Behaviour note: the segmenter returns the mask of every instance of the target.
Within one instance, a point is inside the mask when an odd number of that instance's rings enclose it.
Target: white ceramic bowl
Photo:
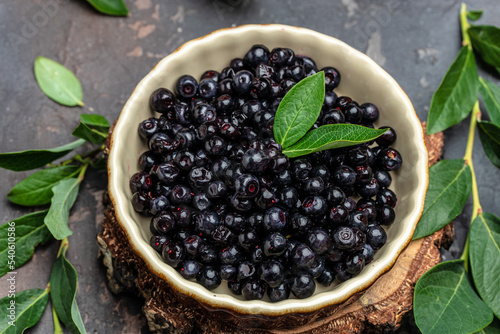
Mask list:
[[[355,293],[366,288],[393,265],[400,253],[410,241],[422,211],[428,182],[427,154],[420,122],[407,96],[393,78],[368,57],[336,39],[307,29],[281,25],[247,25],[218,31],[187,43],[161,61],[138,85],[122,110],[113,132],[108,165],[110,196],[115,207],[117,221],[123,228],[133,249],[145,262],[151,271],[168,282],[178,293],[195,299],[210,309],[226,310],[243,315],[280,316],[288,314],[309,313],[344,301]],[[138,171],[137,158],[148,148],[137,134],[138,123],[154,114],[149,107],[149,95],[160,86],[173,90],[176,79],[186,73],[198,78],[207,69],[222,70],[232,58],[242,57],[253,44],[264,44],[270,49],[277,47],[290,47],[298,54],[311,56],[320,68],[328,65],[336,67],[342,74],[341,84],[336,90],[338,95],[348,95],[360,103],[369,102],[375,103],[382,112],[377,125],[389,125],[397,131],[398,138],[394,146],[402,155],[404,162],[401,168],[393,174],[392,190],[397,194],[396,221],[387,228],[388,242],[376,253],[374,261],[366,266],[360,274],[343,283],[335,283],[327,288],[318,284],[315,293],[307,299],[290,299],[276,303],[263,300],[247,301],[230,293],[225,282],[211,292],[195,282],[185,280],[171,267],[164,263],[161,257],[149,244],[151,233],[149,229],[149,219],[135,212],[131,204],[132,195],[129,188],[129,177]]]

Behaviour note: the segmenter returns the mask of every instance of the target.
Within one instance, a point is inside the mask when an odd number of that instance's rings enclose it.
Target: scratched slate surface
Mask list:
[[[249,23],[280,23],[306,27],[338,38],[370,56],[395,78],[410,97],[420,118],[425,120],[432,94],[460,48],[459,1],[359,0],[327,1],[225,0],[125,0],[131,11],[130,17],[117,18],[100,15],[82,0],[54,0],[10,1],[2,0],[0,8],[0,152],[60,146],[72,140],[71,131],[78,123],[80,113],[99,113],[114,121],[139,80],[148,73],[157,62],[185,42],[220,28]],[[103,266],[98,262],[95,236],[100,230],[103,209],[101,198],[106,186],[106,173],[90,171],[73,209],[70,224],[74,233],[70,240],[69,259],[77,269],[79,276],[77,301],[88,333],[148,333],[146,323],[140,312],[140,301],[132,296],[111,294],[106,287]],[[75,72],[82,82],[85,108],[68,108],[59,105],[44,96],[36,84],[32,71],[33,61],[39,54],[60,62]],[[17,271],[16,291],[46,287],[58,246],[55,241],[37,249],[33,259]],[[476,136],[474,158],[482,206],[486,210],[500,216],[500,174],[487,159]],[[9,190],[31,172],[16,173],[0,169],[0,220],[6,222],[34,210],[10,204],[5,198]],[[447,131],[445,158],[461,158],[465,151],[468,121]],[[456,221],[457,238],[446,258],[459,257],[463,245],[471,209],[470,202],[465,211]],[[480,23],[494,25],[500,15],[500,6],[493,0],[467,1],[469,8],[486,10]],[[26,332],[33,333],[48,333],[53,331],[51,313],[47,309],[40,323]],[[410,319],[399,332],[417,332]],[[0,298],[7,294],[7,283],[3,277],[0,281]],[[500,78],[485,74],[486,78],[499,84]]]

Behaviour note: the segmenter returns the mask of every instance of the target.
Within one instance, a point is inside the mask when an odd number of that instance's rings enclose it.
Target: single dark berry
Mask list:
[[[336,102],[336,101],[338,97],[336,93],[332,91],[326,91],[325,93],[325,97],[322,109],[326,111],[328,110],[332,110],[330,109],[335,108]]]
[[[376,201],[379,203],[387,205],[393,208],[395,207],[397,203],[397,199],[396,195],[392,190],[388,189],[384,188],[386,189],[381,189],[378,193],[376,197]]]
[[[134,193],[132,197],[132,204],[135,211],[142,213],[148,213],[151,206],[151,198],[148,194],[148,193],[141,191]]]
[[[334,264],[334,266],[336,273],[336,278],[341,282],[347,281],[348,280],[352,278],[353,276],[351,273],[347,272],[345,263],[341,262],[338,262]]]
[[[155,134],[150,138],[149,142],[149,146],[150,150],[156,154],[161,154],[165,155],[174,151],[178,148],[179,144],[178,142],[172,139],[164,133],[159,132]]]
[[[378,129],[387,129],[387,131],[376,139],[375,140],[378,145],[386,147],[391,145],[396,141],[397,137],[395,130],[391,127],[385,126],[383,126]]]
[[[356,180],[356,173],[353,168],[350,167],[346,165],[341,165],[337,167],[336,168],[333,173],[333,181],[338,185],[341,187],[345,187],[350,186],[355,184]]]
[[[377,250],[381,248],[387,241],[387,236],[386,232],[382,227],[378,225],[373,224],[368,227],[366,234],[367,243],[374,249],[372,250]]]
[[[223,245],[228,244],[232,244],[234,241],[236,237],[232,231],[227,227],[223,225],[218,225],[212,232],[211,234],[212,238],[215,242],[220,244]]]
[[[194,154],[187,150],[182,150],[177,153],[177,154],[174,160],[177,166],[182,170],[188,170],[192,168],[195,162],[195,158]]]
[[[140,191],[148,192],[152,190],[153,188],[153,180],[149,174],[145,172],[138,172],[134,174],[133,174],[129,181],[129,185],[132,193],[134,193]]]
[[[269,59],[270,53],[267,47],[263,45],[254,45],[245,55],[243,59],[244,63],[248,66],[252,68],[255,68],[258,64],[263,63],[267,63]]]
[[[224,198],[227,194],[227,188],[224,182],[219,180],[217,180],[211,182],[207,184],[205,189],[206,195],[208,198],[213,199],[220,199]]]
[[[139,124],[138,131],[139,135],[144,139],[149,139],[155,134],[159,131],[158,120],[155,118],[151,117],[143,121]]]
[[[323,181],[325,185],[330,181],[330,172],[329,168],[324,165],[317,165],[313,167],[311,171],[311,177],[320,177]]]
[[[251,88],[250,84],[254,78],[254,76],[250,71],[246,70],[242,70],[240,71],[239,71],[234,75],[233,80],[232,89],[236,92],[240,94],[245,94],[249,93]]]
[[[201,249],[200,247],[199,260],[204,264],[212,264],[218,260],[217,252],[214,246],[209,244],[202,244]]]
[[[187,227],[191,224],[191,220],[193,215],[193,211],[194,209],[184,204],[181,204],[176,207],[172,209],[172,213],[174,216],[178,227],[182,227],[183,228]]]
[[[235,190],[241,198],[253,198],[257,196],[259,192],[260,188],[260,184],[258,178],[251,174],[243,174],[236,178],[235,185]]]
[[[300,214],[294,214],[291,218],[290,220],[291,228],[295,231],[300,234],[304,234],[308,232],[312,226],[313,223],[312,223],[311,219],[307,217]]]
[[[380,187],[385,188],[389,187],[390,186],[392,182],[392,178],[389,172],[384,170],[375,170],[373,173],[373,175],[377,181]]]
[[[215,82],[219,82],[220,74],[218,71],[212,70],[207,70],[201,75],[200,80],[200,81],[204,79],[211,79],[215,81]]]
[[[355,245],[356,239],[355,234],[352,228],[344,226],[340,226],[333,231],[332,238],[332,242],[335,248],[339,249],[344,250],[352,249]]]
[[[151,109],[156,112],[164,114],[173,109],[173,106],[176,100],[174,94],[169,90],[165,88],[159,88],[152,93],[149,101]]]
[[[380,151],[377,155],[376,164],[382,169],[387,171],[391,171],[396,170],[400,168],[402,164],[402,158],[399,152],[392,148],[385,148]]]
[[[238,213],[234,212],[229,212],[224,218],[224,225],[233,230],[233,231],[240,232],[244,230],[246,226],[246,218],[242,215]]]
[[[379,189],[379,187],[378,183],[376,179],[372,177],[371,180],[365,183],[359,184],[354,187],[356,191],[361,197],[366,198],[370,198],[374,196],[378,193]]]
[[[340,72],[336,69],[332,67],[325,67],[320,70],[325,72],[325,88],[328,92],[334,89],[339,85],[341,78]]]
[[[169,194],[169,198],[172,203],[175,204],[181,204],[179,203],[187,204],[191,202],[193,195],[192,191],[189,187],[179,184],[178,184],[174,186]]]
[[[274,288],[269,286],[267,289],[267,294],[271,302],[277,302],[288,299],[290,294],[290,290],[289,286],[287,282],[284,281],[276,287]]]
[[[195,166],[204,167],[206,167],[212,163],[212,161],[208,154],[208,152],[203,149],[199,149],[201,150],[196,151],[195,158]]]
[[[375,252],[372,246],[368,244],[364,244],[363,247],[363,249],[361,251],[365,259],[365,265],[366,265],[372,262],[374,257],[374,252]]]
[[[263,226],[267,231],[279,231],[284,229],[286,225],[287,221],[286,215],[285,213],[281,208],[277,207],[272,207],[264,213]]]
[[[393,208],[385,204],[378,207],[377,208],[377,221],[382,225],[389,225],[393,223],[395,219],[395,213]]]
[[[149,210],[150,215],[155,215],[160,212],[167,210],[170,206],[170,204],[166,197],[163,195],[157,195],[159,196],[152,197],[151,200],[151,206]]]
[[[240,281],[246,280],[253,277],[257,270],[254,264],[250,261],[243,261],[238,265],[237,270],[237,280]]]
[[[307,242],[310,247],[316,254],[320,255],[326,252],[331,246],[331,240],[329,235],[327,231],[322,228],[314,228],[307,234],[306,238]]]
[[[345,121],[349,123],[355,124],[359,124],[362,122],[362,118],[363,114],[362,110],[360,107],[353,103],[349,103],[343,108],[343,112],[345,117]]]
[[[345,265],[346,263],[346,271],[351,274],[355,275],[360,273],[364,267],[365,265],[365,259],[362,252],[358,250],[358,252],[351,253],[347,255]]]
[[[192,117],[193,121],[200,125],[206,122],[213,121],[216,119],[217,115],[216,109],[214,107],[207,103],[202,103],[193,108],[192,113]]]
[[[349,214],[348,226],[352,228],[357,228],[361,230],[362,231],[366,231],[368,224],[368,220],[367,215],[365,212],[361,211],[354,211]]]
[[[231,281],[236,280],[237,274],[237,269],[235,266],[229,265],[224,265],[220,266],[220,276],[222,280]]]
[[[183,245],[187,253],[188,254],[192,256],[196,256],[200,254],[203,242],[201,237],[197,235],[190,235],[183,240]]]
[[[221,249],[219,253],[219,257],[220,261],[224,264],[234,265],[238,265],[242,260],[244,258],[244,254],[242,250],[239,246],[235,245],[231,245]]]
[[[308,194],[317,195],[321,194],[324,190],[325,187],[323,179],[321,177],[317,176],[318,177],[312,177],[304,181],[303,186],[302,188],[304,192]]]
[[[318,283],[322,284],[323,286],[327,287],[331,285],[335,279],[336,272],[335,268],[331,265],[327,265],[320,276],[317,279]]]
[[[250,300],[259,300],[263,298],[266,290],[265,287],[260,281],[256,280],[248,280],[242,284],[241,292],[245,299]]]
[[[263,150],[255,149],[248,149],[244,154],[241,160],[242,167],[247,171],[253,173],[262,173],[267,167],[269,160],[265,154]]]
[[[250,82],[249,93],[252,98],[257,99],[264,99],[270,96],[271,92],[271,82],[269,79],[260,77],[261,78],[257,77]]]
[[[367,123],[368,124],[373,123],[378,120],[379,115],[379,111],[376,105],[375,105],[371,103],[365,103],[361,105],[361,108],[363,112],[363,123]]]
[[[282,66],[288,65],[289,58],[290,56],[287,48],[274,48],[271,52],[269,56],[269,63],[274,66],[279,68],[280,67],[284,67]]]
[[[292,187],[285,187],[287,188],[282,188],[280,192],[279,193],[279,197],[278,197],[280,205],[284,206],[288,209],[295,208],[299,199],[299,194],[296,188]]]
[[[199,263],[193,260],[186,260],[180,264],[179,269],[180,274],[186,279],[190,279],[188,280],[195,279],[198,275],[200,270],[200,266]]]
[[[305,272],[301,272],[294,277],[290,286],[290,289],[296,298],[303,299],[312,296],[315,290],[316,286],[315,281],[311,274]]]
[[[221,279],[219,273],[214,267],[210,266],[205,266],[200,269],[200,272],[196,278],[197,282],[209,290],[212,290],[218,287],[221,283]]]
[[[225,140],[218,136],[212,136],[212,137],[208,139],[205,143],[205,149],[209,154],[217,156],[221,156],[225,154],[227,150],[227,143]]]
[[[231,197],[230,202],[231,206],[237,211],[243,213],[249,212],[252,209],[253,205],[252,201],[249,199],[240,197],[240,195],[236,193]]]
[[[206,210],[198,213],[195,217],[194,222],[194,226],[195,230],[201,234],[206,235],[210,235],[220,223],[220,220],[217,214],[212,211]]]
[[[298,243],[295,247],[290,254],[291,260],[291,264],[294,268],[301,269],[307,269],[311,267],[311,266],[315,264],[316,257],[314,251],[307,245],[303,243]]]
[[[143,153],[142,153],[139,158],[138,160],[139,168],[143,171],[147,173],[149,173],[153,166],[159,164],[161,161],[161,157],[151,151],[147,151]]]
[[[301,207],[303,213],[308,216],[312,217],[316,217],[321,216],[325,214],[328,208],[328,205],[325,198],[321,196],[307,196],[303,201]]]
[[[263,244],[263,248],[264,254],[268,257],[277,257],[283,254],[286,250],[287,240],[285,236],[278,232],[268,234]]]
[[[333,186],[329,188],[328,188],[326,192],[326,199],[328,203],[331,207],[334,207],[343,203],[345,199],[345,195],[343,191],[338,187]]]
[[[373,176],[372,168],[370,166],[366,165],[359,165],[361,166],[357,166],[354,168],[357,175],[356,176],[356,184],[361,185],[361,184],[365,184],[371,181]]]
[[[212,203],[211,201],[205,193],[198,193],[200,194],[195,194],[192,199],[192,203],[195,208],[201,211],[204,210],[205,210],[211,207]]]
[[[193,98],[196,94],[198,90],[198,84],[195,78],[189,75],[182,75],[177,81],[175,87],[175,91],[178,96],[182,98],[187,99]]]
[[[243,248],[247,250],[249,250],[259,242],[259,237],[256,231],[252,228],[248,228],[238,235],[238,244]]]
[[[150,244],[156,251],[161,253],[164,246],[167,242],[170,242],[170,238],[164,235],[152,235],[150,239]]]
[[[242,287],[243,283],[236,280],[232,280],[234,281],[228,281],[228,289],[235,295],[241,295],[242,293]]]
[[[340,205],[335,206],[330,209],[329,217],[334,226],[336,226],[344,224],[347,220],[349,216],[349,212],[347,208],[342,204],[338,204]]]
[[[312,166],[307,160],[303,159],[298,159],[293,162],[292,170],[292,174],[297,181],[302,182],[308,179],[312,170]]]
[[[165,245],[162,252],[162,253],[164,261],[169,265],[175,268],[184,260],[186,253],[181,243],[177,242],[171,242],[166,244]]]
[[[199,189],[203,189],[204,188],[212,181],[213,177],[212,172],[206,168],[202,167],[195,167],[190,170],[190,171],[188,175],[189,182],[195,187]]]
[[[198,91],[200,96],[208,100],[215,97],[217,94],[217,89],[218,87],[217,82],[212,79],[207,78],[200,81],[198,87]]]

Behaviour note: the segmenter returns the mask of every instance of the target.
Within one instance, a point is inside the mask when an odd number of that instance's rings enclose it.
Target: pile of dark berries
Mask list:
[[[188,74],[180,77],[175,86],[175,92],[159,87],[150,97],[150,108],[162,116],[149,118],[140,123],[138,131],[150,148],[139,157],[140,170],[131,177],[132,204],[136,211],[151,216],[151,246],[161,253],[165,262],[176,269],[184,278],[196,281],[208,289],[217,288],[224,279],[233,293],[250,300],[263,298],[266,292],[272,303],[289,298],[291,291],[296,298],[307,298],[313,294],[317,283],[328,286],[336,280],[343,282],[357,274],[373,260],[374,252],[386,243],[386,231],[380,226],[394,223],[397,197],[389,188],[392,180],[389,172],[398,169],[402,162],[400,154],[390,146],[396,139],[396,132],[391,128],[374,142],[338,149],[322,151],[290,160],[273,138],[273,121],[279,103],[288,90],[301,80],[320,71],[325,71],[326,94],[321,114],[313,128],[326,124],[349,123],[372,127],[379,115],[378,107],[370,103],[360,105],[347,96],[338,96],[334,91],[341,79],[340,73],[333,67],[318,68],[312,58],[297,55],[289,48],[276,48],[270,51],[264,45],[254,45],[242,59],[235,57],[223,71],[208,70],[197,80]]]

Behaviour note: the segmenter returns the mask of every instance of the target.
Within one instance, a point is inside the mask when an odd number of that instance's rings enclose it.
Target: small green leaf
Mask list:
[[[51,149],[39,150],[30,150],[4,153],[0,153],[0,168],[3,168],[15,171],[24,171],[38,168],[63,156],[85,143],[81,138],[71,143]]]
[[[96,144],[100,144],[104,143],[107,137],[107,133],[100,132],[97,130],[92,129],[88,126],[83,123],[80,123],[77,127],[71,134],[75,136],[83,139],[91,143]]]
[[[68,226],[69,213],[78,195],[80,180],[76,178],[70,178],[59,182],[53,189],[53,195],[50,208],[48,213],[44,220],[45,224],[56,239],[61,240],[73,233]]]
[[[67,165],[68,166],[63,166],[40,170],[36,172],[17,184],[7,195],[7,198],[12,202],[19,205],[30,206],[44,205],[45,204],[50,203],[52,196],[52,188],[60,181],[75,176],[81,167],[77,166]]]
[[[496,316],[500,318],[500,223],[500,219],[494,215],[489,213],[482,213],[475,218],[471,225],[469,238],[470,244],[470,249],[469,254],[473,279],[478,292],[482,299],[490,308]]]
[[[0,334],[22,334],[26,329],[35,325],[41,318],[49,300],[49,293],[47,289],[31,289],[16,293],[14,298],[5,297],[0,300],[0,308],[5,316],[2,316],[2,321],[0,321]],[[10,312],[9,308],[14,300],[14,308],[15,306],[14,317],[10,318]]]
[[[108,121],[104,116],[96,114],[80,114],[81,122],[82,123],[86,125],[92,129],[97,130],[101,132],[107,133],[110,127],[110,125]]]
[[[500,334],[500,321],[498,318],[494,318],[494,319],[490,325],[475,333],[482,334]]]
[[[467,18],[472,21],[478,20],[482,16],[483,12],[483,10],[470,10],[472,11],[467,11]]]
[[[490,118],[491,122],[495,123],[496,125],[500,126],[500,87],[491,82],[480,77],[479,79],[480,85],[480,89],[482,97]]]
[[[324,72],[321,71],[316,74],[302,80],[290,89],[278,106],[274,121],[273,130],[275,139],[277,143],[281,144],[284,149],[289,147],[303,137],[317,120],[325,97],[325,83]]]
[[[487,326],[493,320],[493,315],[490,309],[475,293],[468,275],[465,270],[463,260],[455,260],[441,263],[432,268],[423,275],[416,284],[414,294],[414,315],[417,326],[424,334],[434,333],[439,334],[466,334],[478,331]]]
[[[47,243],[52,237],[44,223],[44,218],[49,211],[45,210],[25,215],[4,224],[0,226],[0,277],[26,263],[32,256],[37,245]],[[9,257],[9,237],[15,236],[15,257]]]
[[[37,57],[34,63],[34,69],[35,77],[41,90],[50,98],[56,102],[66,106],[83,106],[82,97],[82,88],[79,80],[72,72],[62,65],[50,59],[43,57]]]
[[[305,155],[319,151],[355,145],[376,139],[378,137],[388,130],[386,129],[373,129],[359,125],[349,124],[333,124],[322,126],[309,132],[298,142],[290,147],[287,148],[282,152],[290,158]]]
[[[55,310],[59,318],[68,329],[73,333],[86,333],[84,325],[75,299],[77,290],[77,272],[69,261],[65,258],[64,254],[60,254],[53,266],[50,278],[50,290],[51,300]]]
[[[495,124],[491,122],[485,121],[478,121],[479,129],[479,136],[484,150],[486,155],[494,165],[500,168],[500,127]]]
[[[467,117],[471,110],[478,96],[478,76],[473,52],[465,45],[460,51],[457,57],[448,70],[440,85],[434,94],[431,101],[427,122],[427,133],[432,134],[446,129],[458,123]]]
[[[470,167],[460,158],[455,160],[442,160],[429,168],[429,184],[424,206],[423,213],[414,233],[413,239],[417,239],[431,234],[440,229],[454,219],[457,215],[461,213],[470,195],[471,191],[472,177]]]
[[[92,160],[90,165],[91,165],[92,168],[99,170],[105,170],[107,167],[107,158],[103,157],[99,157],[99,158]]]
[[[126,16],[129,12],[127,7],[123,0],[87,0],[95,9],[104,14],[115,16]]]
[[[500,67],[500,28],[494,26],[482,25],[477,26],[473,26],[468,29],[468,31],[474,50],[478,51],[484,61],[493,66],[497,68]]]

